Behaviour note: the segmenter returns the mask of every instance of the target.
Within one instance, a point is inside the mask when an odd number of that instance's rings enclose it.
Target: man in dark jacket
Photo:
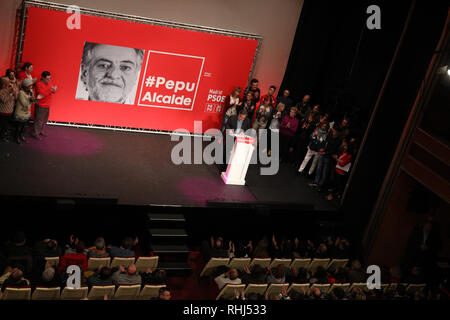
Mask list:
[[[329,169],[334,166],[331,165],[333,161],[332,155],[337,155],[339,147],[341,144],[341,140],[339,136],[340,132],[336,129],[332,128],[331,131],[331,137],[327,137],[325,148],[320,150],[319,149],[320,156],[318,162],[315,178],[313,183],[310,183],[309,186],[322,188],[324,185],[329,175]]]
[[[227,131],[227,134],[231,133],[236,134],[244,133],[246,131],[250,128],[250,121],[247,117],[247,113],[243,108],[239,113],[238,115],[231,116],[228,122],[226,127]],[[229,130],[233,130],[230,133]]]
[[[247,113],[245,109],[241,109],[238,115],[231,116],[226,126],[226,131],[225,129],[226,134],[224,138],[224,146],[225,150],[224,155],[224,170],[226,170],[227,163],[228,163],[231,152],[233,145],[227,145],[227,141],[235,141],[230,137],[233,135],[244,134],[250,127],[250,121],[247,117]]]
[[[113,284],[112,275],[111,269],[108,267],[104,267],[101,265],[96,271],[96,272],[87,279],[87,283],[89,286],[102,285],[111,285]]]

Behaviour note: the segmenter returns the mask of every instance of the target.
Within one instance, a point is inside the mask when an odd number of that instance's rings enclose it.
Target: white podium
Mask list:
[[[235,135],[235,142],[231,154],[228,166],[226,172],[221,172],[221,177],[225,184],[236,185],[245,185],[245,178],[252,155],[255,148],[254,145],[256,141],[254,137],[243,135]]]

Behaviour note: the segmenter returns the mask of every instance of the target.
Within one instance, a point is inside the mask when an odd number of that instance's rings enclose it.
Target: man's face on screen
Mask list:
[[[139,65],[137,52],[132,48],[119,47],[106,45],[98,45],[92,49],[89,64],[83,73],[88,91],[90,100],[117,103],[125,103],[126,100],[137,79],[138,65]]]

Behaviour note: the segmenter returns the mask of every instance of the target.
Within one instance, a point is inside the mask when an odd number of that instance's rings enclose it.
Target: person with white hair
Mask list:
[[[87,255],[88,255],[89,258],[93,257],[94,258],[103,258],[108,257],[110,256],[106,249],[105,241],[104,238],[100,237],[96,239],[94,243],[95,246],[89,250]]]
[[[77,99],[115,103],[128,104],[134,104],[134,98],[136,91],[136,85],[142,65],[144,50],[110,45],[86,42],[84,46],[80,74],[80,80],[83,84],[87,93],[79,90],[77,92]]]

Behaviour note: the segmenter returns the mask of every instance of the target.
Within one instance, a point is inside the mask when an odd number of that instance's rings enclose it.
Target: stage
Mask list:
[[[117,199],[117,204],[128,205],[165,205],[199,207],[205,207],[214,202],[226,204],[244,203],[252,204],[265,203],[289,205],[310,208],[314,211],[337,211],[336,204],[328,202],[320,195],[310,190],[305,177],[296,175],[296,169],[282,164],[277,175],[261,177],[258,165],[250,165],[247,175],[245,186],[235,186],[225,185],[221,179],[219,165],[193,164],[174,165],[171,160],[171,149],[179,142],[171,141],[169,135],[163,134],[130,132],[58,126],[50,125],[47,130],[48,136],[39,141],[27,137],[28,144],[19,145],[12,142],[0,142],[0,169],[2,173],[0,181],[0,195],[11,196]]]

